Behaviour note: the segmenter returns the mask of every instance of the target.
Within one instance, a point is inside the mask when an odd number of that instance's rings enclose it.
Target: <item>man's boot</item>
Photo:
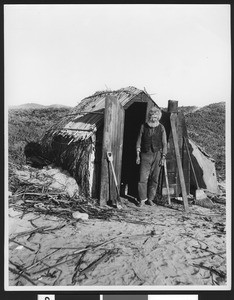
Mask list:
[[[147,199],[141,200],[139,198],[137,205],[138,207],[142,207],[143,204],[147,202]]]
[[[148,197],[148,201],[145,203],[151,206],[153,206],[155,203],[153,201],[155,197],[157,189],[157,182],[153,182],[155,183],[149,187]]]
[[[151,206],[155,205],[154,204],[152,200],[149,200],[145,203]]]
[[[141,207],[142,205],[142,204],[141,200],[138,200],[136,205],[137,207]]]

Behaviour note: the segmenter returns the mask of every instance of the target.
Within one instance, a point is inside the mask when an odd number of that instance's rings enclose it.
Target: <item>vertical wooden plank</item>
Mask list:
[[[125,112],[122,106],[119,101],[115,98],[111,100],[114,101],[114,108],[112,112],[113,116],[113,118],[112,122],[113,126],[112,128],[113,130],[111,140],[112,138],[112,146],[111,151],[113,155],[114,161],[113,160],[114,168],[118,184],[118,189],[120,190],[121,171],[122,163],[123,138],[124,130],[124,122]],[[111,187],[111,191],[112,201],[115,203],[117,196],[116,186],[115,185],[113,176],[111,174],[112,180]]]
[[[109,177],[109,172],[108,163],[106,158],[106,154],[108,150],[109,152],[111,148],[111,141],[109,137],[111,136],[111,119],[112,103],[109,98],[106,98],[105,103],[104,125],[103,132],[103,140],[102,151],[101,168],[100,197],[100,204],[101,206],[106,204],[109,199],[109,183],[108,185]]]
[[[176,197],[179,196],[179,195],[181,191],[179,181],[179,177],[176,159],[176,156],[174,144],[171,128],[170,119],[171,113],[176,112],[178,112],[178,101],[172,100],[168,100],[168,106],[167,110],[168,114],[164,114],[165,128],[167,128],[168,140],[168,145],[167,164],[168,178],[169,182],[169,186],[172,191],[171,195]],[[175,121],[175,125],[177,129],[177,121]]]
[[[119,191],[120,189],[121,174],[122,162],[123,144],[124,130],[125,112],[121,104],[118,101],[118,113],[117,124],[116,129],[117,127],[117,137],[115,145],[116,153],[116,157],[117,159],[115,168],[116,172],[116,175],[119,186]]]
[[[184,173],[183,172],[181,159],[179,145],[178,137],[175,123],[177,118],[177,114],[175,113],[171,113],[171,118],[170,116],[171,122],[172,134],[173,138],[176,156],[177,164],[179,175],[180,182],[182,193],[183,200],[184,206],[185,211],[188,212],[189,208],[188,206],[188,202],[186,188],[184,177]]]
[[[172,130],[172,136],[171,134],[172,140],[172,142],[174,147],[173,150],[174,148],[173,156],[174,154],[175,173],[176,189],[176,196],[178,197],[182,191],[179,177],[180,177],[179,174],[177,159],[177,152],[175,146],[173,132]],[[178,120],[179,119],[175,118],[175,128],[176,134],[178,131]],[[171,101],[173,102],[177,102],[177,106],[178,106],[178,102],[176,101]],[[180,150],[180,145],[179,147],[179,152]],[[171,112],[170,119],[172,114]],[[177,113],[176,114],[177,116]]]
[[[110,148],[108,151],[112,152],[113,160],[113,164],[115,172],[116,172],[116,167],[115,169],[116,163],[116,155],[114,147],[116,136],[116,121],[117,107],[116,98],[114,97],[109,96],[108,98],[111,103],[112,103],[111,116],[111,124],[109,124],[110,128],[110,134],[109,138],[110,142]],[[110,172],[109,175],[109,201],[113,203],[117,196],[116,191],[114,179],[112,172]],[[109,167],[111,167],[110,164]]]
[[[111,147],[110,151],[112,152],[113,160],[113,164],[116,177],[117,179],[118,171],[116,167],[118,158],[117,155],[118,155],[116,147],[117,147],[118,142],[117,135],[119,127],[119,125],[117,121],[119,112],[118,111],[118,105],[116,97],[109,97],[110,100],[111,98],[112,104],[112,108],[111,115],[112,113],[111,122],[111,134],[110,138],[111,142]],[[114,204],[116,203],[117,193],[114,178],[113,174],[111,172],[110,177],[110,198],[109,200]]]
[[[103,136],[102,159],[101,174],[100,201],[100,205],[105,205],[110,199],[113,203],[116,201],[117,195],[116,188],[113,175],[110,171],[109,166],[107,159],[106,153],[111,151],[113,158],[113,163],[119,189],[120,189],[121,168],[122,158],[123,132],[124,130],[124,117],[125,113],[123,107],[119,102],[116,97],[111,96],[107,96],[105,102],[105,108],[104,123]]]
[[[170,117],[171,113],[177,113],[177,117],[175,121],[176,131],[177,131],[179,147],[180,155],[182,161],[182,165],[184,176],[187,194],[191,193],[190,192],[190,166],[186,149],[184,145],[183,138],[185,135],[187,138],[187,132],[185,120],[183,113],[178,112],[178,101],[170,100],[168,102],[168,112],[164,112],[162,118],[162,122],[167,132],[168,142],[167,165],[168,176],[170,191],[171,196],[178,197],[182,192],[180,183],[175,150],[174,143],[171,130]],[[164,178],[163,187],[163,195],[167,194],[166,187],[166,183]]]
[[[177,130],[179,142],[179,146],[181,150],[181,154],[182,166],[184,174],[185,181],[187,193],[188,195],[190,192],[190,165],[188,155],[184,142],[184,138],[187,138],[187,132],[186,125],[185,121],[184,114],[180,112],[177,116],[178,121],[178,125]]]

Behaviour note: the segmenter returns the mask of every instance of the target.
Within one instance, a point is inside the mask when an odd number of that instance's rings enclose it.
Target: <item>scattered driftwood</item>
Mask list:
[[[51,227],[49,226],[43,226],[41,227],[33,230],[21,232],[17,234],[10,239],[10,241],[13,241],[15,238],[20,237],[27,235],[31,235],[32,233],[41,232],[47,228]]]
[[[49,270],[45,277],[50,278],[55,278],[54,282],[52,284],[53,286],[56,285],[56,284],[58,281],[62,273],[62,270],[56,267],[55,266],[55,271],[53,273],[49,273]],[[49,265],[44,262],[42,263],[46,266],[47,266]],[[41,278],[37,279],[41,282],[42,282]],[[48,283],[46,282],[43,283],[46,285],[48,285]],[[58,276],[57,273],[57,272],[59,272]]]
[[[23,269],[26,271],[26,270],[30,270],[32,268],[36,266],[42,262],[44,261],[42,260],[46,260],[45,259],[53,254],[59,250],[60,249],[55,249],[57,250],[53,251],[50,253],[46,255],[41,259],[29,266]]]
[[[79,249],[75,251],[71,254],[66,255],[69,256],[73,256],[72,258],[65,260],[61,262],[55,264],[34,272],[31,274],[36,274],[44,272],[58,266],[71,261],[75,259],[78,255],[91,249],[95,249],[100,248],[100,247],[105,245],[111,242],[120,236],[116,236],[118,237],[113,238],[110,240],[103,242],[99,244],[93,245],[89,245],[84,248]],[[51,248],[57,250],[62,248]]]
[[[212,197],[212,201],[216,203],[225,205],[226,203],[226,197],[222,196],[215,196],[217,197]]]
[[[47,226],[37,227],[33,220],[29,220],[34,229],[14,234],[8,241],[22,246],[29,250],[34,257],[27,266],[23,261],[21,265],[15,262],[10,261],[13,267],[8,269],[14,274],[25,279],[33,285],[37,285],[41,284],[48,285],[50,281],[54,285],[59,284],[59,280],[64,271],[58,267],[66,264],[74,266],[74,272],[70,283],[74,285],[92,273],[90,273],[118,251],[118,245],[123,244],[126,246],[132,245],[132,240],[140,240],[142,248],[148,239],[158,237],[157,232],[153,230],[143,233],[129,235],[123,233],[98,243],[85,245],[82,247],[57,247],[51,247],[48,254],[44,255],[39,259],[40,245],[38,250],[34,250],[33,247],[29,247],[19,240],[24,237],[28,236],[27,241],[35,234],[46,234],[62,228],[66,225],[76,225],[78,221],[82,224],[88,224],[83,221],[76,220],[71,215],[75,211],[88,213],[90,219],[100,219],[108,221],[115,221],[129,223],[138,225],[154,227],[159,226],[169,226],[153,219],[147,222],[147,214],[139,214],[139,209],[125,203],[124,210],[118,211],[109,207],[99,207],[96,200],[82,197],[71,198],[64,194],[49,190],[45,188],[19,183],[21,184],[10,197],[10,206],[23,212],[21,217],[30,212],[34,212],[38,215],[52,215],[63,219],[64,224],[56,227]],[[184,225],[185,223],[195,219],[194,226],[203,226],[198,222],[204,222],[207,226],[212,224],[216,235],[225,234],[225,226],[220,219],[214,218],[220,215],[217,208],[217,214],[211,214],[215,209],[208,215],[203,214],[191,211],[190,214],[185,214],[180,203],[172,203],[170,206],[163,202],[163,207],[171,209],[166,217],[177,216],[179,222],[174,224],[171,223],[170,226]],[[192,258],[197,262],[208,257],[213,257],[218,256],[223,259],[226,252],[216,252],[210,251],[205,239],[203,240],[197,238],[191,234],[181,233],[181,236],[196,240],[200,247],[193,247],[208,255],[199,256]],[[194,265],[198,273],[200,268],[210,271],[211,275],[214,274],[225,280],[227,274],[213,267],[205,266],[202,262]],[[144,284],[145,280],[138,275],[133,268],[134,281],[140,281],[139,285]]]
[[[16,263],[11,262],[19,271],[13,269],[14,274],[21,276],[32,283],[32,284],[36,285],[35,280],[46,285],[48,284],[40,279],[42,278],[36,279],[31,277],[43,273],[48,275],[51,273],[47,273],[52,269],[60,270],[59,276],[61,276],[62,272],[61,270],[57,268],[57,267],[67,263],[75,260],[78,258],[72,279],[72,284],[75,284],[79,278],[83,275],[87,276],[87,273],[94,270],[98,265],[106,260],[109,256],[113,254],[116,248],[114,245],[112,249],[105,249],[107,245],[119,239],[132,239],[143,238],[148,237],[148,238],[156,236],[156,233],[153,229],[151,232],[140,234],[131,235],[121,234],[100,243],[97,243],[93,245],[88,245],[85,247],[50,247],[53,251],[48,254],[44,256],[38,261],[34,261],[31,265],[27,266],[22,266]],[[83,261],[86,254],[91,251],[103,250],[104,249],[104,254],[100,257],[89,264],[84,268],[80,270],[80,266]],[[58,259],[56,263],[50,265],[45,262],[46,259],[51,258],[54,253],[64,249],[70,250],[74,250],[73,253],[67,253]],[[18,234],[21,236],[32,233],[28,231]],[[50,230],[58,228],[58,227],[50,229],[49,228],[45,229],[43,226],[43,230]],[[42,265],[46,266],[39,269],[34,269],[38,267]],[[54,284],[59,281],[57,276]],[[46,277],[46,275],[41,276]]]
[[[72,277],[72,284],[75,285],[76,283],[76,279],[77,275],[80,271],[80,266],[83,260],[84,255],[85,257],[86,252],[83,252],[80,257],[76,265],[73,276]]]
[[[223,251],[224,252],[216,253],[212,253],[208,255],[200,256],[193,259],[197,260],[195,259],[201,259],[206,258],[212,256],[210,257],[216,256],[216,255],[221,257],[222,258],[224,257],[220,256],[227,253]]]
[[[73,257],[62,262],[56,263],[58,264],[51,265],[47,267],[37,271],[31,273],[33,274],[37,274],[42,273],[58,266],[71,261],[77,258],[77,256],[79,253],[75,255],[73,254],[72,253]]]
[[[94,270],[98,264],[104,261],[113,251],[111,250],[107,251],[100,257],[100,258],[93,262],[87,267],[81,271],[80,270],[79,276],[84,275],[85,275],[89,272]]]
[[[17,268],[20,273],[24,273],[23,272],[25,273],[24,268],[20,265],[10,260],[9,261],[10,263]],[[30,274],[27,273],[25,274],[30,276]]]
[[[224,205],[226,204],[226,193],[217,194],[209,192],[210,191],[206,191],[208,197],[215,203],[216,203]]]
[[[141,278],[139,274],[137,274],[137,273],[133,267],[132,268],[135,278],[136,276],[139,281],[140,279],[141,284],[138,285],[144,285],[142,284],[146,281],[142,278]]]
[[[35,252],[35,250],[27,246],[26,245],[14,240],[13,238],[12,240],[9,241],[12,242],[24,247],[25,248],[33,252]]]
[[[62,226],[57,226],[53,228],[50,228],[50,226],[45,226],[39,227],[35,229],[28,231],[21,232],[17,234],[8,240],[11,242],[13,242],[16,238],[29,235],[30,237],[33,234],[38,233],[42,233],[40,234],[47,233],[48,233],[55,230],[58,230],[64,227],[66,225],[60,225]],[[23,246],[26,248],[27,248],[24,244]],[[18,243],[20,242],[15,242]],[[30,250],[32,250],[31,248]]]
[[[210,271],[210,273],[215,273],[213,274],[217,275],[223,279],[226,279],[226,273],[222,271],[219,271],[215,269],[211,266],[211,267],[204,266],[203,264],[193,264],[194,267],[200,268]]]
[[[185,236],[195,240],[200,244],[201,243],[206,245],[206,247],[208,247],[207,243],[197,238],[192,236],[193,235],[188,234],[184,234],[182,233],[179,235],[184,236]],[[205,248],[200,248],[203,249]]]
[[[208,247],[204,248],[192,246],[193,248],[198,249],[205,252],[209,252],[210,254],[211,255],[202,256],[204,257],[213,256],[217,256],[215,255],[222,257],[220,258],[224,258],[220,255],[225,253],[227,252],[216,253],[208,249]],[[194,259],[198,259],[203,257],[196,257],[198,258],[194,258]]]
[[[22,273],[21,273],[14,269],[10,267],[9,268],[9,269],[13,274],[18,275],[22,277],[28,281],[33,285],[36,286],[37,284],[27,276]]]

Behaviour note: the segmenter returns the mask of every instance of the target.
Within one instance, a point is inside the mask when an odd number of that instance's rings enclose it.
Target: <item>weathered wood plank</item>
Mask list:
[[[100,191],[100,197],[99,201],[101,206],[106,204],[109,199],[109,169],[106,154],[107,151],[110,151],[111,146],[110,142],[111,142],[110,138],[111,134],[111,126],[110,128],[111,120],[111,116],[112,104],[111,100],[107,97],[105,101],[105,109],[104,120],[103,139],[102,154],[101,175],[101,181],[100,186],[101,184]]]
[[[175,149],[177,164],[180,182],[181,189],[182,191],[182,195],[184,206],[185,211],[187,212],[189,211],[187,195],[185,181],[184,176],[181,159],[179,145],[178,137],[176,128],[176,124],[177,114],[175,113],[171,113],[170,119],[171,121],[172,135]]]
[[[122,160],[122,152],[124,124],[124,117],[125,113],[123,108],[115,96],[107,96],[106,98],[105,109],[104,122],[103,139],[102,156],[101,177],[100,200],[100,205],[104,205],[110,200],[115,203],[117,196],[116,188],[114,178],[112,173],[106,156],[107,152],[111,152],[113,157],[113,163],[119,189],[120,189],[121,168]]]

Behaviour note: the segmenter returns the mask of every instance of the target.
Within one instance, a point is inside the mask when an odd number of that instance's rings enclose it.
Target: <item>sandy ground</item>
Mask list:
[[[22,211],[18,210],[14,207],[10,207],[8,220],[10,241],[9,245],[9,286],[16,286],[110,286],[178,286],[197,285],[201,286],[226,285],[226,222],[225,205],[216,204],[214,208],[210,209],[190,204],[190,213],[184,213],[182,204],[176,204],[172,207],[158,206],[151,207],[146,205],[140,208],[123,198],[123,209],[107,220],[97,219],[67,221],[61,218],[32,212],[22,215]]]

